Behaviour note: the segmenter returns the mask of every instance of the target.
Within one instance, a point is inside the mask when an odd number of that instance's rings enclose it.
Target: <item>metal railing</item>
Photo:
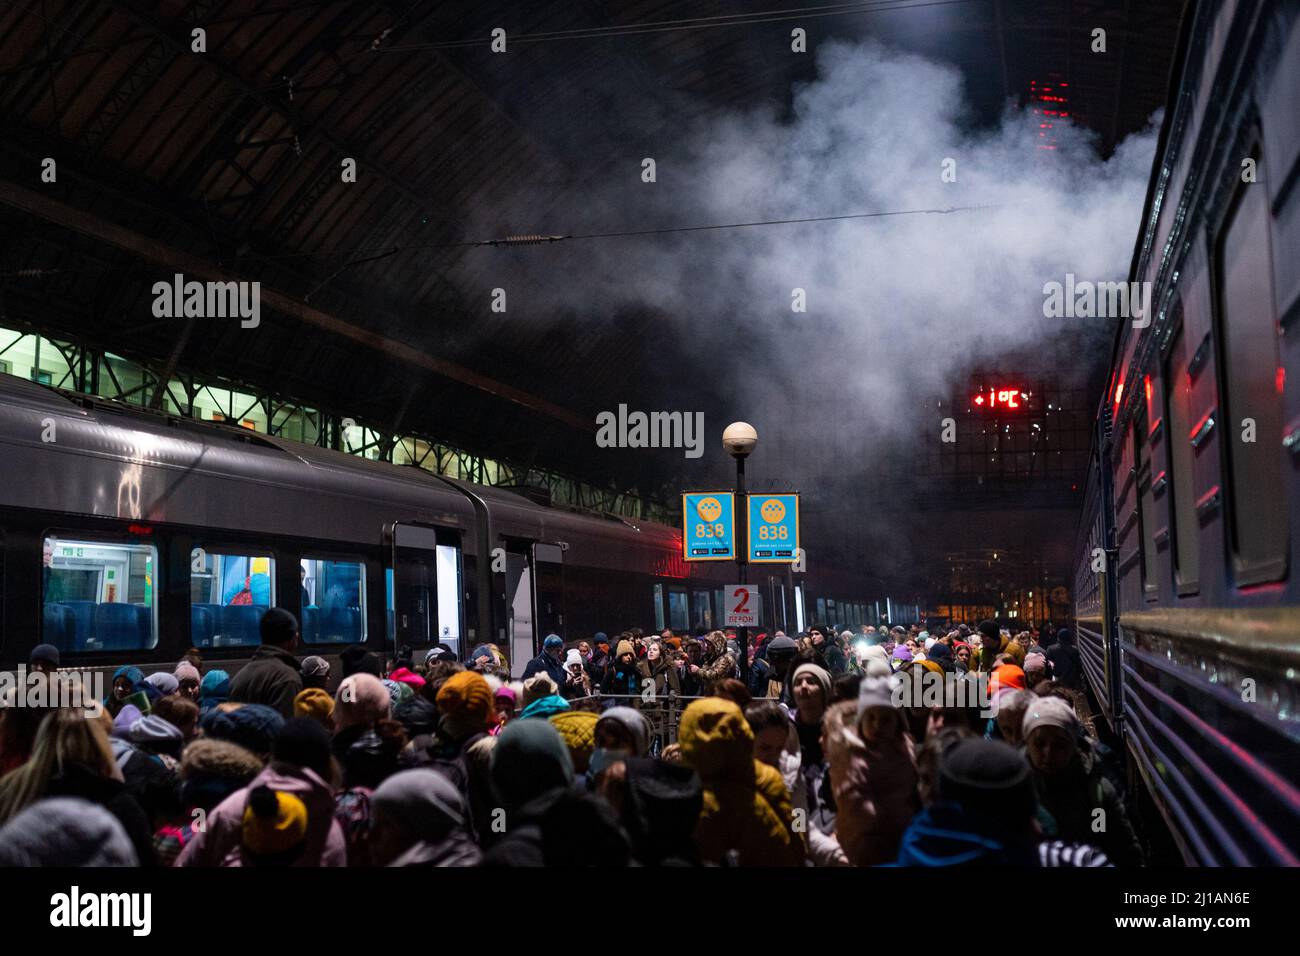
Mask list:
[[[651,696],[600,693],[568,700],[571,708],[599,713],[611,706],[627,706],[639,711],[649,721],[651,728],[650,756],[659,756],[666,747],[676,743],[681,714],[692,701],[708,699],[711,695],[683,696],[671,691],[667,694]],[[776,698],[754,697],[753,702],[776,700]]]

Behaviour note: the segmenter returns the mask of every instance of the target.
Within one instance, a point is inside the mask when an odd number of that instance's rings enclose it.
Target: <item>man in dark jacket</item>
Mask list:
[[[1047,651],[1047,657],[1052,665],[1052,674],[1059,684],[1073,690],[1078,690],[1082,686],[1080,681],[1082,669],[1080,655],[1074,644],[1074,636],[1067,628],[1057,632],[1056,641]]]
[[[525,666],[522,680],[527,680],[543,670],[556,684],[557,688],[565,688],[567,681],[567,676],[561,660],[563,655],[564,642],[558,635],[550,634],[544,640],[542,652]]]
[[[235,702],[266,705],[276,710],[287,719],[293,717],[293,700],[304,688],[299,664],[292,654],[297,646],[299,634],[297,619],[290,612],[281,608],[271,608],[262,617],[259,625],[262,643],[248,664],[237,673],[231,683],[230,700]]]

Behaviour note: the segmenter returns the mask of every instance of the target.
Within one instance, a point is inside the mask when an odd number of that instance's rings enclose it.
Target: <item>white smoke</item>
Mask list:
[[[737,407],[771,407],[789,417],[805,399],[815,408],[817,389],[804,395],[809,377],[836,385],[835,404],[850,407],[862,429],[883,434],[916,426],[898,413],[898,395],[951,395],[953,382],[973,365],[1080,330],[1042,317],[1043,284],[1072,272],[1081,279],[1116,280],[1126,278],[1154,149],[1155,127],[1127,138],[1106,161],[1099,157],[1094,134],[1065,120],[1054,124],[1054,150],[1040,149],[1040,116],[1010,106],[993,129],[970,127],[961,74],[953,67],[871,43],[831,42],[818,52],[819,79],[796,90],[788,118],[771,108],[714,117],[705,125],[677,132],[653,153],[658,181],[645,185],[635,175],[641,158],[628,161],[622,182],[585,191],[555,207],[584,218],[562,224],[571,233],[986,205],[992,209],[583,241],[518,251],[552,306],[599,317],[623,307],[658,311],[657,335],[696,344],[739,389]],[[807,313],[792,312],[792,289],[806,290]],[[956,182],[941,180],[945,159],[955,160]],[[523,229],[554,232],[557,222],[529,223]],[[1101,319],[1093,321],[1103,348],[1110,331]],[[673,389],[689,410],[689,383]]]
[[[833,42],[820,46],[817,79],[795,91],[787,112],[772,106],[712,117],[694,128],[668,130],[646,153],[656,160],[656,183],[640,182],[641,155],[621,157],[578,192],[553,196],[547,212],[538,215],[539,196],[525,197],[487,215],[485,229],[571,234],[967,206],[989,209],[567,242],[545,247],[492,251],[493,261],[475,265],[474,285],[495,284],[505,269],[528,273],[536,323],[563,312],[565,324],[606,325],[627,312],[654,316],[636,329],[655,346],[694,356],[691,364],[639,367],[617,394],[590,396],[605,409],[629,399],[634,406],[708,411],[710,436],[735,417],[757,426],[761,444],[750,473],[758,487],[801,488],[809,514],[821,510],[836,533],[863,543],[883,537],[874,522],[876,476],[904,477],[911,462],[896,449],[938,441],[940,424],[935,402],[963,394],[972,370],[996,370],[1009,355],[1042,355],[1045,373],[1079,381],[1104,369],[1115,327],[1107,319],[1046,319],[1042,287],[1073,272],[1081,281],[1126,279],[1155,148],[1159,116],[1103,159],[1096,134],[1065,120],[1040,138],[1041,117],[1010,103],[993,126],[976,124],[957,68],[873,43]],[[725,483],[731,466],[711,437],[703,464],[712,479]],[[806,290],[807,313],[791,311],[792,289]],[[944,160],[955,160],[956,182],[942,181]],[[703,487],[701,469],[693,468],[684,484]],[[664,467],[681,470],[669,451]]]

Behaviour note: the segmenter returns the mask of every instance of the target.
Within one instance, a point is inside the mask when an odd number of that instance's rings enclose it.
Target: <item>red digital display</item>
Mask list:
[[[989,387],[974,395],[971,399],[972,404],[978,408],[990,410],[1008,409],[1015,410],[1022,408],[1027,404],[1028,394],[1020,388],[1010,387]]]

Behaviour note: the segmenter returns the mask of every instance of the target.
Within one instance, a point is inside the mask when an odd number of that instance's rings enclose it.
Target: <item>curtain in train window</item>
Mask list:
[[[689,631],[689,619],[687,595],[684,591],[669,590],[669,608],[670,626],[675,631]]]
[[[88,540],[50,535],[43,540],[43,640],[65,651],[110,651],[150,649],[157,644],[157,618],[154,598],[157,549],[151,544],[129,539]]]
[[[365,579],[365,565],[359,561],[316,558],[304,558],[301,562],[304,594],[303,617],[301,624],[302,639],[307,643],[343,644],[365,642],[367,633]]]
[[[191,606],[190,614],[191,642],[195,647],[247,646],[260,644],[260,619],[267,609],[275,605],[275,561],[270,555],[210,551],[200,546],[192,549],[190,578]]]
[[[706,590],[702,591],[698,590],[692,593],[692,625],[694,630],[711,630],[713,626],[713,617],[710,605],[710,593]]]
[[[1168,443],[1170,468],[1169,483],[1173,566],[1175,583],[1181,593],[1191,593],[1197,589],[1199,574],[1199,523],[1197,519],[1193,449],[1189,438],[1192,425],[1191,386],[1184,331],[1180,329],[1171,346],[1164,370],[1164,387],[1166,403],[1166,420],[1165,439]]]
[[[1238,586],[1280,579],[1286,570],[1289,527],[1284,452],[1280,444],[1283,431],[1281,396],[1285,373],[1280,363],[1270,246],[1270,217],[1266,190],[1262,184],[1240,185],[1235,207],[1222,230],[1215,259],[1222,394],[1219,441],[1228,461],[1229,536]],[[1267,165],[1258,163],[1262,175]]]
[[[1140,411],[1133,427],[1134,459],[1136,466],[1135,488],[1138,502],[1139,522],[1139,546],[1141,553],[1141,578],[1144,594],[1153,595],[1158,592],[1157,567],[1157,557],[1154,496],[1152,485],[1151,449],[1148,439],[1148,421],[1144,405]]]

